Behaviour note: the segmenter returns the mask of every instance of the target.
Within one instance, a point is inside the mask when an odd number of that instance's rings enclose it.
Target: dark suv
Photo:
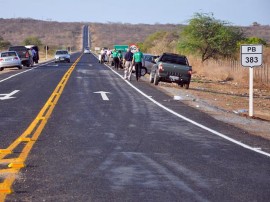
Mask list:
[[[170,53],[164,53],[157,59],[156,64],[153,65],[150,73],[150,77],[149,79],[150,83],[155,83],[153,84],[158,85],[160,81],[165,82],[173,83],[177,83],[179,86],[184,87],[184,85],[186,89],[188,89],[190,84],[192,72],[192,68],[189,64],[187,57],[183,55],[181,55]]]
[[[21,62],[23,66],[27,66],[28,67],[33,66],[33,62],[32,53],[30,49],[24,46],[11,46],[10,48],[9,46],[9,51],[16,51],[21,60]]]

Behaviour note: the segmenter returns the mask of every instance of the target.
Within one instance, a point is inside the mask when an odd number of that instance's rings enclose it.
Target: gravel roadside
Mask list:
[[[178,100],[185,103],[190,106],[209,114],[216,119],[228,123],[244,130],[253,135],[259,136],[264,138],[270,140],[270,96],[269,87],[266,86],[254,89],[254,117],[248,117],[248,86],[244,86],[236,83],[228,82],[203,81],[196,78],[191,83],[190,87],[188,90],[179,87],[175,84],[172,84],[160,82],[158,88],[169,95],[174,99]],[[148,83],[148,74],[142,79]]]

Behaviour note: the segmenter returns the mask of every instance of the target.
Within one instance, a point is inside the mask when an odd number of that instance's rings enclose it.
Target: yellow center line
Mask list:
[[[24,132],[12,143],[5,149],[0,149],[0,164],[9,164],[8,167],[10,168],[0,169],[0,177],[4,178],[4,181],[0,185],[0,202],[4,201],[8,194],[12,193],[12,183],[16,180],[16,176],[20,170],[20,169],[24,167],[27,158],[32,148],[36,142],[45,126],[53,111],[64,89],[67,82],[81,57],[81,55],[72,65],[64,75],[47,101],[36,117]],[[5,159],[5,157],[11,154],[17,146],[22,143],[26,144],[25,145],[20,154],[17,158]]]

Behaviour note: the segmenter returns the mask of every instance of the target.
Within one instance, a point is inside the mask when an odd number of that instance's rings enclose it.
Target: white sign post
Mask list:
[[[250,67],[249,70],[249,116],[252,117],[253,117],[254,112],[253,105],[253,73],[254,75],[253,67],[260,66],[262,65],[262,58],[263,46],[261,45],[254,45],[250,44],[252,45],[241,45],[241,62],[242,66],[246,67]]]

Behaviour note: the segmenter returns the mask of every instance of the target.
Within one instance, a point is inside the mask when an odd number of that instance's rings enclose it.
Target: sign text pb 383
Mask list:
[[[250,67],[261,66],[262,64],[262,55],[263,49],[262,45],[241,45],[241,62],[242,66],[246,67]]]

